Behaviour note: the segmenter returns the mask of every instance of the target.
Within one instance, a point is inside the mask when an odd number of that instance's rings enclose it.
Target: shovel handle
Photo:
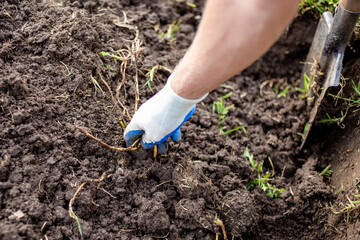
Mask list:
[[[360,11],[360,1],[358,0],[342,0],[340,3],[341,7],[346,10],[354,13],[359,13]]]

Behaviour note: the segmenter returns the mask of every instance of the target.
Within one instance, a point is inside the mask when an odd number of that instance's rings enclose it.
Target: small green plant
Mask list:
[[[220,127],[219,130],[221,135],[226,135],[233,132],[240,130],[241,130],[246,134],[244,135],[248,136],[247,133],[245,126],[241,125],[241,126],[225,131],[224,131],[226,127]]]
[[[305,125],[302,133],[296,133],[301,136],[301,142],[303,142],[305,137],[305,135],[309,128],[309,123],[306,123]]]
[[[336,7],[339,1],[340,0],[302,0],[300,4],[300,9],[301,13],[303,13],[307,11],[315,9],[321,14],[325,12],[326,11],[332,11],[330,12],[334,13]]]
[[[303,80],[304,84],[304,89],[297,87],[295,87],[296,90],[301,93],[300,97],[303,99],[306,99],[309,95],[313,86],[314,86],[313,77],[313,76],[308,77],[304,72]]]
[[[335,123],[339,125],[342,123],[345,117],[346,116],[342,113],[343,116],[341,117],[336,117],[334,116],[333,118],[331,117],[330,116],[327,112],[326,114],[327,118],[316,122],[319,123],[328,123],[332,124]]]
[[[225,99],[230,97],[234,93],[230,92],[220,97],[219,101],[214,101],[213,104],[213,108],[212,106],[213,113],[217,113],[218,115],[218,125],[220,125],[224,123],[228,117],[227,116],[228,113],[230,109],[234,107],[234,103],[228,106],[227,107],[224,101]]]
[[[344,186],[342,183],[341,186],[339,190],[337,192],[338,194],[343,190]]]
[[[90,78],[94,86],[95,90],[95,97],[96,95],[97,90],[99,90],[105,98],[105,93],[99,84],[93,76],[90,76]]]
[[[254,180],[251,180],[250,183],[249,187],[260,186],[263,191],[265,192],[267,196],[275,199],[279,197],[282,192],[286,190],[283,188],[280,189],[273,185],[269,184],[270,179],[271,181],[270,175],[267,171],[264,177],[260,177]]]
[[[286,86],[280,93],[278,92],[279,90],[278,88],[276,92],[275,90],[275,92],[278,98],[281,98],[286,96],[289,92],[291,88],[290,86]]]
[[[352,79],[353,88],[356,94],[356,95],[351,97],[352,101],[351,102],[351,106],[359,106],[360,104],[360,81],[359,79],[357,86],[353,80]],[[356,97],[357,99],[354,98]]]
[[[230,92],[220,97],[219,101],[214,101],[212,107],[212,112],[217,114],[218,116],[218,128],[221,135],[225,135],[239,130],[243,130],[243,131],[247,136],[247,132],[245,126],[242,125],[238,127],[228,130],[225,131],[226,127],[227,126],[223,126],[228,117],[227,115],[230,109],[234,107],[234,104],[227,106],[224,100],[230,97],[234,93]]]
[[[148,79],[142,87],[143,89],[145,86],[149,86],[148,87],[152,93],[154,93],[152,88],[151,84],[154,80],[156,77],[157,79],[156,74],[158,71],[159,70],[164,70],[170,73],[172,73],[172,70],[166,67],[160,65],[156,65],[151,69],[145,69],[149,72],[145,74],[148,78]]]
[[[330,179],[331,176],[333,172],[331,169],[331,168],[332,167],[330,163],[320,174],[320,175],[326,177],[324,178]]]
[[[254,161],[254,157],[252,153],[251,155],[248,149],[248,146],[247,148],[246,146],[245,151],[243,155],[244,156],[247,158],[248,158],[248,160],[252,168],[256,168],[257,167],[257,163]]]
[[[350,219],[350,213],[357,209],[359,209],[360,205],[360,200],[352,200],[347,196],[348,203],[344,204],[345,203],[340,202],[340,210],[335,210],[331,202],[329,202],[330,208],[334,214],[344,214],[344,218],[345,222],[348,222]],[[359,198],[360,198],[360,195],[354,195],[354,197]]]
[[[73,211],[71,211],[71,215],[73,216],[77,223],[80,235],[82,236],[82,231],[79,219],[78,218]]]
[[[157,24],[156,26],[155,24],[154,29],[158,36],[159,36],[166,39],[171,40],[175,39],[176,35],[176,34],[179,30],[181,26],[182,20],[175,20],[169,25],[167,31],[165,32],[163,32]]]
[[[248,147],[247,146],[243,155],[248,159],[251,166],[251,167],[257,171],[257,177],[255,180],[251,180],[249,183],[249,188],[253,187],[258,186],[265,192],[267,196],[272,198],[276,200],[285,189],[284,188],[280,188],[280,189],[275,186],[274,186],[269,183],[273,178],[271,177],[269,172],[266,172],[264,176],[261,176],[263,171],[263,167],[264,159],[261,163],[255,162],[253,154],[249,153]]]
[[[196,8],[197,7],[196,4],[192,3],[188,1],[186,1],[186,4],[191,7]]]

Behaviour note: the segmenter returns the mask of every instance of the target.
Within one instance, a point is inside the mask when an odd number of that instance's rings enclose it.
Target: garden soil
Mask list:
[[[158,69],[150,89],[146,84],[149,70],[158,65],[173,69],[189,47],[201,17],[202,2],[195,2],[196,8],[186,1],[138,1],[134,0],[84,1],[32,1],[2,0],[0,18],[0,239],[207,239],[224,238],[222,230],[214,221],[222,220],[229,239],[333,239],[338,233],[337,225],[343,224],[340,220],[332,221],[329,200],[337,199],[327,180],[319,174],[332,158],[323,156],[320,147],[308,148],[305,153],[300,152],[301,135],[308,117],[308,109],[294,88],[298,83],[302,66],[318,21],[310,14],[299,15],[272,48],[260,59],[247,69],[211,93],[198,107],[196,112],[182,128],[182,142],[169,142],[167,155],[156,156],[148,149],[146,158],[140,159],[130,151],[117,151],[106,148],[83,133],[80,127],[110,145],[125,147],[123,137],[124,129],[135,109],[137,81],[139,86],[139,105],[163,87],[169,73],[165,68]],[[258,178],[256,170],[243,155],[247,146],[256,163],[263,164],[262,176],[269,172],[271,185],[284,190],[277,199],[270,198],[259,186],[249,187],[250,181]],[[219,126],[217,114],[213,112],[213,102],[231,92],[231,97],[222,100],[226,107],[232,105],[224,123]],[[173,21],[182,19],[181,26],[175,37],[161,35]],[[327,127],[320,138],[325,139],[331,135],[333,127]],[[243,126],[238,130],[224,135],[220,134],[219,128],[224,127],[224,131]],[[287,86],[291,86],[287,94],[279,95]],[[102,51],[118,57],[105,56]],[[352,120],[358,116],[352,113]]]

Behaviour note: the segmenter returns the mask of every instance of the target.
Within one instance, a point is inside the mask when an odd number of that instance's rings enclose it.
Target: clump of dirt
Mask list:
[[[145,73],[157,64],[173,69],[191,43],[200,19],[203,2],[195,2],[196,8],[184,1],[170,2],[156,1],[9,1],[2,2],[0,43],[0,143],[0,238],[5,239],[71,239],[75,238],[94,239],[148,239],[157,238],[180,239],[213,239],[221,231],[214,221],[218,217],[224,222],[228,235],[238,238],[257,239],[321,239],[325,236],[326,212],[322,210],[332,194],[317,170],[318,154],[306,159],[298,157],[301,138],[306,119],[306,108],[293,87],[283,97],[278,94],[287,87],[296,85],[309,45],[317,22],[305,15],[297,17],[281,38],[265,55],[246,70],[209,95],[198,107],[197,113],[183,126],[183,141],[169,143],[169,153],[155,160],[150,152],[145,159],[138,159],[132,153],[111,151],[84,135],[75,125],[82,127],[95,136],[114,146],[125,146],[123,137],[124,126],[134,112],[136,92],[136,78],[139,82],[139,105],[154,94],[145,84],[148,79]],[[272,173],[271,185],[285,189],[278,199],[269,198],[258,186],[249,189],[249,181],[258,178],[257,172],[243,155],[246,146],[259,164],[263,161],[263,171]],[[233,95],[223,101],[228,105],[234,104],[224,125],[227,130],[241,126],[242,130],[220,136],[217,116],[212,111],[212,103],[231,91]],[[164,32],[177,19],[183,20],[175,39],[162,38],[156,33],[155,24]],[[81,233],[76,221],[68,215],[69,203],[80,186],[89,179],[97,179],[104,174],[105,178],[99,182],[88,182],[76,197],[72,208],[81,226]],[[122,54],[129,53],[136,39],[136,35],[143,50],[136,59],[129,59],[125,68]],[[169,72],[159,70],[152,84],[154,92],[162,88]],[[102,51],[118,56],[118,60],[104,55]]]

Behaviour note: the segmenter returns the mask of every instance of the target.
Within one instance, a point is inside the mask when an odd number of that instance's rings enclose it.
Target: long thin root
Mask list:
[[[140,138],[133,143],[130,147],[126,148],[111,146],[95,137],[85,130],[84,129],[77,126],[74,126],[82,132],[88,137],[96,141],[103,146],[109,149],[117,151],[133,151],[138,149],[139,147],[138,142],[139,144]]]

